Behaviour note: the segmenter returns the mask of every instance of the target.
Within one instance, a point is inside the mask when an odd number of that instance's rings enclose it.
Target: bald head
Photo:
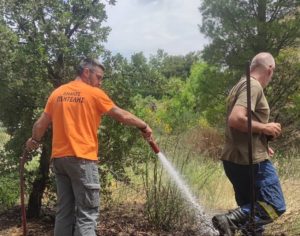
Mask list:
[[[250,70],[253,71],[257,69],[266,69],[275,68],[275,61],[273,57],[270,53],[264,52],[257,54],[252,60],[250,67]]]
[[[268,85],[272,78],[275,67],[275,61],[273,57],[270,53],[264,52],[257,54],[252,60],[250,67],[250,73],[251,77],[252,77],[259,81],[262,86],[262,87],[266,87]]]

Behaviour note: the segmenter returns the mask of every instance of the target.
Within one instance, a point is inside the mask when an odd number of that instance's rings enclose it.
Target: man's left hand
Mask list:
[[[40,143],[39,142],[35,140],[31,137],[31,138],[28,139],[26,143],[26,150],[30,152],[30,151],[34,151],[35,150],[39,147]]]

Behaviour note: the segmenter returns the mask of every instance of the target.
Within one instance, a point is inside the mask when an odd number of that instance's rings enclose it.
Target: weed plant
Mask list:
[[[163,170],[156,159],[150,169],[147,163],[144,180],[144,184],[146,196],[146,213],[149,221],[155,226],[160,229],[169,230],[173,228],[177,225],[182,225],[183,222],[181,220],[183,215],[186,214],[184,203],[178,190],[171,181],[166,181]]]

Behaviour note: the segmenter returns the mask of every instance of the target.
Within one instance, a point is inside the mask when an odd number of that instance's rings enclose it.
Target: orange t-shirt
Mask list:
[[[107,96],[103,90],[89,85],[80,80],[74,80],[54,90],[48,99],[44,112],[48,114],[51,117],[53,129],[52,152],[52,158],[56,158],[68,156],[73,156],[91,160],[97,160],[98,148],[97,130],[101,122],[101,115],[114,107],[115,105],[111,99]]]

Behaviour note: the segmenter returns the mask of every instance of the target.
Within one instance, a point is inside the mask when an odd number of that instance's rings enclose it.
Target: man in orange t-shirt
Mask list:
[[[69,236],[73,235],[80,236],[95,236],[100,203],[99,194],[100,187],[97,163],[98,145],[97,131],[100,124],[102,115],[107,115],[120,122],[127,125],[134,126],[140,129],[144,138],[148,140],[152,139],[152,130],[145,122],[129,112],[122,109],[117,106],[113,102],[100,87],[104,74],[104,66],[94,59],[85,59],[80,63],[75,80],[61,86],[52,92],[47,102],[44,112],[38,120],[34,124],[32,132],[32,137],[28,139],[26,146],[29,151],[37,148],[48,126],[52,124],[53,135],[52,146],[52,158],[57,187],[57,209],[54,233],[55,236]]]

